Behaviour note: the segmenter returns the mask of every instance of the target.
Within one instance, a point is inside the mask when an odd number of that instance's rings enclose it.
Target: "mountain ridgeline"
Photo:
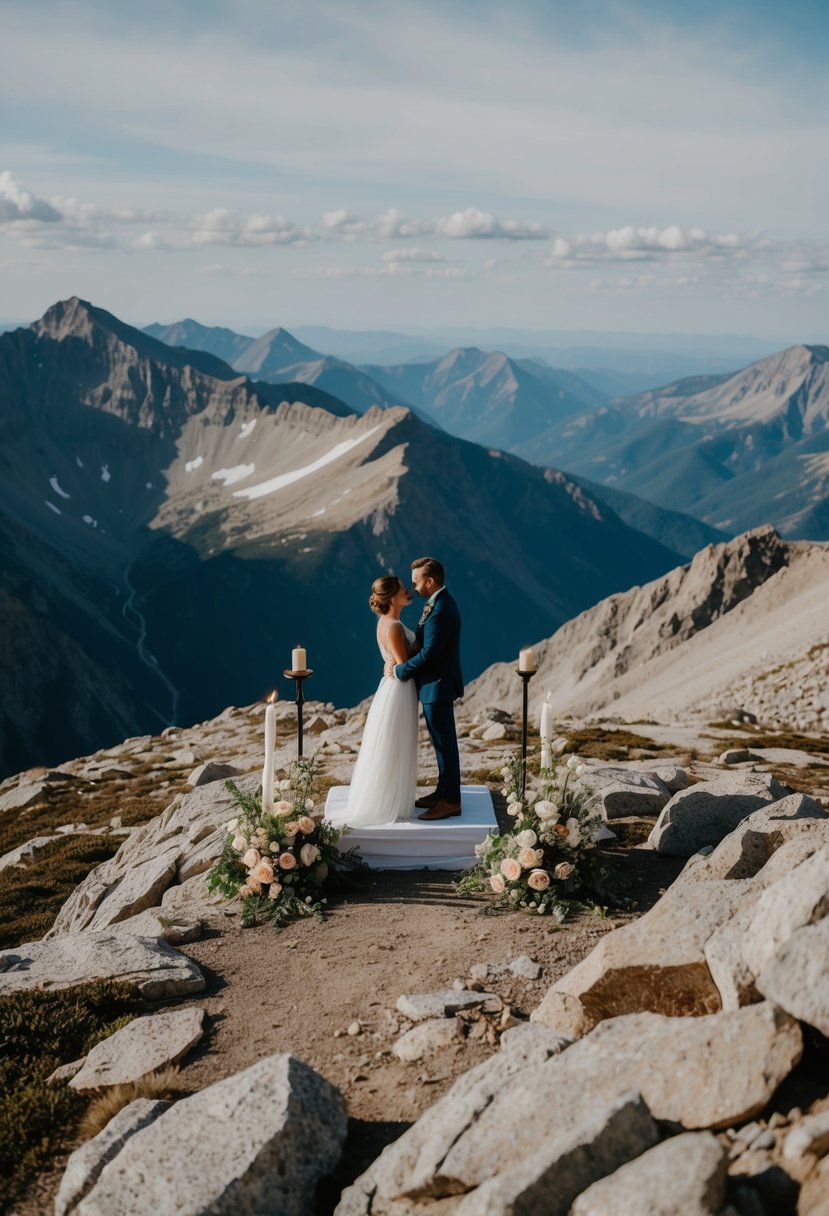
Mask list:
[[[0,676],[5,691],[0,713],[0,774],[59,759],[139,733],[210,717],[230,703],[246,704],[278,685],[292,645],[306,644],[314,671],[312,695],[345,704],[371,693],[381,676],[366,595],[373,576],[389,568],[406,575],[412,558],[432,551],[443,558],[464,614],[463,658],[469,679],[531,638],[542,636],[608,594],[655,577],[678,564],[679,554],[624,523],[617,514],[560,472],[530,465],[515,456],[456,438],[397,405],[360,412],[318,386],[289,375],[284,383],[244,374],[211,352],[172,346],[75,297],[55,305],[33,326],[0,335]]]

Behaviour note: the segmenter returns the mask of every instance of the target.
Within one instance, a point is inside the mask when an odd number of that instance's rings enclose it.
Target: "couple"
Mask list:
[[[412,563],[412,586],[426,602],[415,635],[400,621],[401,611],[412,603],[412,592],[397,576],[387,575],[374,580],[369,605],[378,616],[377,643],[384,661],[384,676],[370,707],[343,819],[351,827],[377,826],[411,819],[413,806],[424,809],[418,818],[437,821],[461,815],[460,769],[453,702],[464,694],[459,655],[461,621],[457,604],[444,585],[444,568],[438,560],[426,557]],[[418,698],[423,707],[424,717],[437,759],[439,777],[435,792],[415,801],[417,772],[417,730]]]

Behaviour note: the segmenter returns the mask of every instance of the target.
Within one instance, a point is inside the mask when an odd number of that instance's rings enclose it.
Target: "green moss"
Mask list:
[[[0,894],[0,948],[4,949],[21,943],[40,939],[51,926],[61,906],[94,866],[111,857],[123,842],[114,836],[72,835],[61,837],[48,845],[24,867],[9,867],[3,873],[3,882]]]
[[[88,1101],[65,1085],[47,1086],[47,1078],[57,1067],[85,1055],[97,1042],[144,1010],[145,1002],[126,984],[102,981],[56,992],[38,991],[0,997],[0,1174],[4,1188],[0,1193],[0,1213],[7,1213],[23,1193],[27,1180],[64,1147]]]

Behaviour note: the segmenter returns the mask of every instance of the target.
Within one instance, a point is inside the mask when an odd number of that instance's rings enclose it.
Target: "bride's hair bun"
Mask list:
[[[393,575],[385,575],[374,580],[368,602],[371,609],[376,615],[384,615],[388,613],[392,599],[398,593],[402,586],[400,579]]]

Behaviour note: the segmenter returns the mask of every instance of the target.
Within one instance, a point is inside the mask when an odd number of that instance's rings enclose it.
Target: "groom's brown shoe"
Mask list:
[[[460,816],[462,812],[461,803],[450,803],[444,800],[440,800],[433,803],[435,804],[418,816],[418,820],[440,820]]]
[[[415,807],[421,809],[427,809],[432,808],[440,799],[438,792],[434,792],[423,796],[415,801]]]

